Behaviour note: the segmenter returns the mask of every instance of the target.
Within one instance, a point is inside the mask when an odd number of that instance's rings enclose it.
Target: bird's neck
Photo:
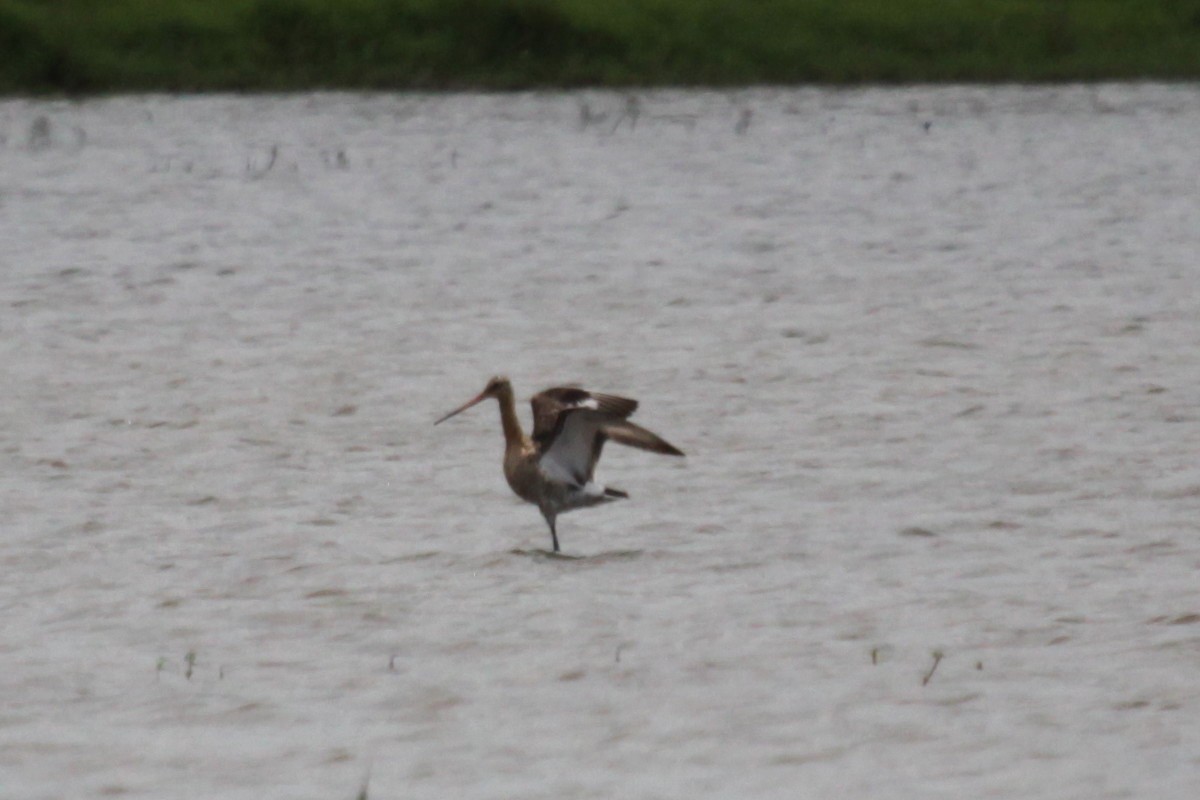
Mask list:
[[[498,397],[502,426],[507,449],[521,448],[525,446],[526,438],[517,415],[514,398],[510,392]]]

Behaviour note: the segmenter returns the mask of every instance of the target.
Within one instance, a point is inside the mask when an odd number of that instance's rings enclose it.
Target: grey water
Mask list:
[[[909,797],[1192,798],[1200,784],[1200,581],[1200,314],[1200,92],[1194,84],[745,91],[487,95],[142,96],[76,101],[0,100],[0,566],[0,795],[17,797],[355,797],[480,798]],[[522,397],[564,381],[639,398],[637,420],[687,451],[685,460],[608,447],[600,471],[632,499],[562,517],[563,559],[543,556],[550,541],[539,513],[510,495],[499,469],[503,443],[494,407],[481,406],[435,429],[431,422],[505,373]]]

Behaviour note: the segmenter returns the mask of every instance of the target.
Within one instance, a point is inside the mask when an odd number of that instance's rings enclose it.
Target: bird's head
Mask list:
[[[508,378],[503,376],[496,376],[490,379],[482,392],[461,406],[443,416],[434,423],[436,425],[456,415],[489,398],[500,399],[512,395],[512,387]]]
[[[486,385],[484,390],[481,394],[485,397],[494,397],[498,398],[507,393],[511,395],[512,387],[508,377],[498,375],[491,378]]]

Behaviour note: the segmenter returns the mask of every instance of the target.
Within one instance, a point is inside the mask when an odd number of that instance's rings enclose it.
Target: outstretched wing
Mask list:
[[[580,410],[600,412],[615,420],[626,419],[639,407],[636,400],[605,394],[589,392],[579,387],[566,386],[548,389],[533,396],[531,402],[534,421],[532,439],[544,449],[560,432],[567,415]]]
[[[606,426],[621,422],[637,409],[637,400],[591,392],[575,387],[557,387],[540,393],[531,399],[534,419],[533,440],[541,452],[539,463],[544,472],[553,480],[580,486],[590,482],[607,436]]]
[[[684,456],[683,452],[656,434],[627,420],[621,420],[605,425],[604,432],[609,439],[620,444],[660,454],[676,456]]]
[[[592,481],[595,467],[607,437],[604,428],[605,423],[610,417],[599,412],[582,409],[563,414],[559,432],[543,449],[538,464],[547,477],[554,481],[582,488]]]

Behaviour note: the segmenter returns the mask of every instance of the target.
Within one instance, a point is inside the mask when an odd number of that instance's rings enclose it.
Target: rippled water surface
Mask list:
[[[75,102],[0,101],[0,569],[0,797],[353,798],[367,780],[370,798],[1194,798],[1200,785],[1200,93],[1195,86],[1107,87],[472,96],[147,97]],[[684,461],[609,446],[601,476],[633,498],[559,520],[567,560],[544,557],[548,536],[537,510],[512,498],[500,474],[500,425],[490,404],[433,429],[431,421],[477,392],[492,373],[510,374],[521,396],[566,380],[641,399],[638,420],[690,453]]]

